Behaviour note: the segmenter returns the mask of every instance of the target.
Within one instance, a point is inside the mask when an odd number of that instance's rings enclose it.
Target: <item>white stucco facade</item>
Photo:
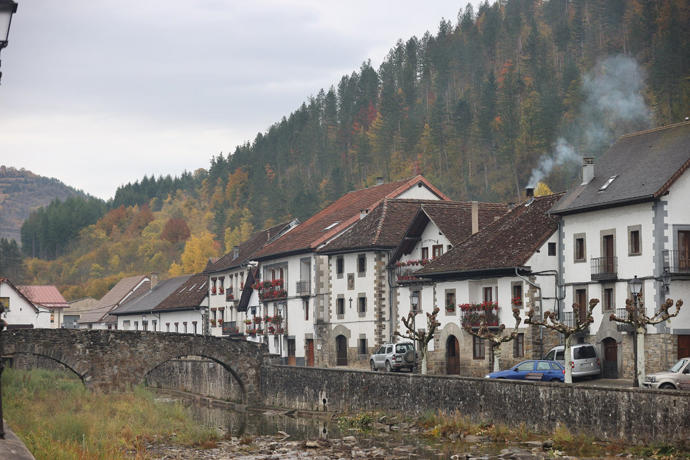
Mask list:
[[[37,306],[30,302],[5,280],[0,280],[0,296],[9,299],[9,308],[4,311],[3,318],[8,323],[8,328],[15,327],[54,328],[54,322],[52,325],[50,317],[52,313],[49,309],[39,306]]]

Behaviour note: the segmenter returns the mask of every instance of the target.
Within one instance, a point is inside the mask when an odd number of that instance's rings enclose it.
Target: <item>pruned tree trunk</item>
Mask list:
[[[422,354],[421,365],[421,373],[422,375],[426,375],[428,371],[427,364],[427,348],[425,344],[424,346],[420,348],[421,356]]]
[[[495,353],[494,354],[494,359],[493,368],[493,372],[499,372],[500,370],[500,360],[499,356]]]
[[[565,383],[571,384],[573,382],[572,378],[572,374],[573,362],[571,355],[571,341],[572,335],[566,335],[564,340],[565,344],[564,345],[564,357],[565,379]]]
[[[646,331],[644,327],[639,327],[636,332],[636,349],[637,371],[636,378],[638,387],[641,386],[645,379],[645,335]]]

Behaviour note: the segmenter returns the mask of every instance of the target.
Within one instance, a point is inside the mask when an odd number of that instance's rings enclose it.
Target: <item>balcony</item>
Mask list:
[[[236,321],[230,321],[228,322],[222,322],[222,334],[225,335],[237,335],[239,334],[239,330],[238,325]]]
[[[563,312],[564,317],[563,318],[563,324],[570,328],[576,328],[575,315],[573,311],[569,311],[567,312]],[[575,334],[576,337],[581,336],[589,335],[589,326],[587,328]]]
[[[461,323],[463,327],[479,328],[485,320],[487,327],[499,327],[499,308],[497,304],[492,302],[485,302],[480,304],[463,304],[459,306],[461,313]]]
[[[225,296],[226,294],[226,301],[234,301],[236,300],[233,293],[233,288],[228,288],[226,291]]]
[[[417,261],[413,260],[408,262],[400,262],[396,264],[396,271],[395,269],[396,280],[399,284],[409,282],[421,281],[421,278],[415,275],[414,273],[422,268],[426,263],[425,259],[423,264],[421,261]]]
[[[617,280],[617,257],[613,256],[607,256],[609,257],[591,258],[591,281],[602,281]]]
[[[311,292],[310,285],[310,280],[302,280],[296,282],[296,292],[298,296],[310,296]]]
[[[276,315],[277,316],[256,316],[251,320],[246,320],[246,332],[248,336],[267,335],[283,335],[287,334],[286,320],[280,316]]]
[[[259,282],[253,287],[258,290],[259,299],[264,302],[274,301],[283,299],[287,298],[287,291],[283,287],[283,279],[275,279],[277,280]]]
[[[686,251],[670,250],[663,250],[664,264],[664,269],[673,274],[679,274],[690,275],[690,256]]]
[[[634,329],[632,325],[624,323],[617,322],[616,325],[617,330],[621,332],[626,332],[631,333]],[[630,316],[630,312],[625,308],[616,308],[615,314],[617,318],[626,319]]]

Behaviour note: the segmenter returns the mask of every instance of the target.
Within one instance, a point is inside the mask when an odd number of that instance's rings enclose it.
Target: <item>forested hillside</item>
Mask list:
[[[510,0],[461,9],[456,20],[440,22],[438,31],[399,41],[377,69],[367,62],[329,88],[318,91],[298,109],[229,154],[213,157],[207,171],[202,170],[176,178],[147,178],[119,189],[107,215],[95,224],[84,228],[70,253],[52,262],[29,260],[30,276],[70,286],[73,294],[96,295],[96,285],[106,278],[154,269],[176,273],[197,267],[209,255],[218,255],[254,230],[291,217],[305,218],[349,190],[372,185],[378,175],[390,181],[422,173],[452,198],[517,201],[524,186],[541,178],[554,190],[564,190],[576,179],[581,155],[598,156],[622,133],[680,121],[690,114],[690,2],[678,0]],[[185,244],[183,221],[191,234]],[[173,226],[167,236],[163,237],[164,226]]]
[[[47,205],[55,199],[63,200],[71,196],[85,196],[85,194],[69,187],[56,179],[39,176],[27,170],[0,165],[0,237],[20,241],[20,229],[24,220],[28,217],[31,211]]]

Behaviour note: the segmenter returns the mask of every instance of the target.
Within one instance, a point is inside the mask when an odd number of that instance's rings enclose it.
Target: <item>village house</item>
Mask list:
[[[26,285],[17,287],[24,295],[28,299],[36,306],[48,309],[50,313],[49,318],[50,328],[59,328],[64,327],[63,311],[69,306],[65,299],[55,285]]]
[[[153,311],[158,305],[186,282],[193,275],[184,275],[161,281],[149,283],[149,291],[131,300],[123,302],[109,313],[116,318],[118,330],[164,331],[165,330],[159,321],[158,317],[153,315]],[[177,332],[187,332],[187,329],[191,328],[190,332],[195,332],[201,328],[200,315],[193,319],[193,327],[191,322],[184,321],[183,331],[174,331]],[[204,277],[204,288],[206,281]]]
[[[92,309],[94,305],[98,302],[98,300],[90,297],[86,297],[69,302],[67,308],[63,310],[63,328],[75,329],[79,328],[78,322],[82,313]]]
[[[5,309],[2,319],[7,323],[7,329],[32,328],[52,328],[51,319],[51,310],[40,305],[36,305],[30,300],[7,278],[0,278],[0,301]]]
[[[204,272],[187,277],[184,282],[175,289],[146,315],[141,320],[157,325],[157,331],[175,333],[210,334],[207,321],[208,313],[208,276]]]
[[[690,123],[686,122],[622,136],[596,163],[592,158],[585,158],[582,173],[582,183],[568,192],[552,209],[552,215],[560,217],[558,267],[564,289],[566,315],[572,315],[572,304],[577,303],[582,309],[592,297],[600,299],[587,340],[599,347],[603,362],[603,374],[607,377],[632,377],[634,364],[631,335],[608,318],[613,313],[624,317],[625,300],[631,297],[628,282],[636,276],[642,283],[642,297],[647,316],[653,315],[666,298],[690,300],[690,176],[687,169],[690,164]],[[652,372],[667,369],[680,357],[690,356],[690,309],[684,308],[679,316],[659,325],[648,327],[646,339],[646,370]]]
[[[333,340],[318,353],[323,364],[369,367],[369,355],[382,344],[398,340],[392,335],[396,329],[399,298],[411,295],[406,286],[398,284],[398,280],[407,278],[407,272],[417,269],[431,259],[438,257],[471,235],[472,231],[485,226],[507,211],[507,206],[503,204],[433,200],[386,199],[340,235],[318,250],[318,254],[329,255],[328,283],[330,295],[329,320],[326,324]],[[405,260],[395,265],[391,263],[397,254],[406,252]],[[411,256],[417,256],[413,267]]]
[[[150,290],[151,278],[154,278],[154,284],[157,274],[150,277],[146,275],[139,275],[128,277],[121,280],[95,304],[93,305],[91,309],[80,314],[80,318],[78,322],[79,328],[86,329],[117,329],[117,321],[115,317],[108,314],[114,309],[125,302],[136,298],[146,293]]]
[[[446,196],[420,175],[410,179],[389,183],[379,182],[376,186],[348,193],[275,241],[267,244],[251,258],[259,263],[259,281],[254,283],[259,292],[259,304],[247,318],[255,327],[254,332],[258,335],[260,330],[273,350],[277,349],[284,363],[309,366],[326,364],[316,360],[317,353],[331,345],[329,327],[331,302],[328,281],[328,256],[321,255],[316,252],[320,247],[352,225],[386,198],[403,198],[437,200],[449,200]],[[281,318],[281,328],[269,332],[275,317]],[[372,268],[374,261],[366,259],[360,263]]]
[[[256,333],[253,321],[247,317],[255,317],[257,308],[259,304],[258,294],[253,288],[257,274],[256,264],[251,263],[252,257],[255,253],[267,244],[276,240],[294,228],[299,223],[295,220],[287,223],[283,223],[252,234],[248,240],[233,248],[233,250],[217,260],[209,262],[204,272],[208,274],[209,287],[208,291],[209,299],[209,322],[210,334],[214,336],[253,333],[248,339],[255,341],[260,340],[268,344],[271,353],[279,354],[276,339],[269,343],[267,336]],[[273,326],[275,332],[280,327],[279,322],[273,321],[268,327]]]
[[[490,328],[497,328],[503,323],[508,331],[516,326],[512,311],[516,307],[523,318],[531,308],[541,317],[546,310],[558,312],[559,306],[556,296],[558,237],[558,219],[547,213],[562,195],[558,194],[540,197],[531,197],[455,246],[449,251],[398,281],[404,294],[398,297],[398,317],[402,318],[410,312],[419,312],[416,328],[426,328],[426,315],[436,307],[440,309],[437,319],[441,325],[429,346],[430,356],[428,365],[430,372],[482,376],[490,369],[493,358],[487,342],[466,332],[463,327],[478,328],[483,316]],[[558,343],[558,337],[541,329],[521,324],[516,341],[500,347],[500,360],[502,368],[527,358],[541,358],[550,347]],[[411,249],[400,251],[399,265],[406,267],[419,256],[423,238]],[[396,327],[405,331],[401,321]]]

